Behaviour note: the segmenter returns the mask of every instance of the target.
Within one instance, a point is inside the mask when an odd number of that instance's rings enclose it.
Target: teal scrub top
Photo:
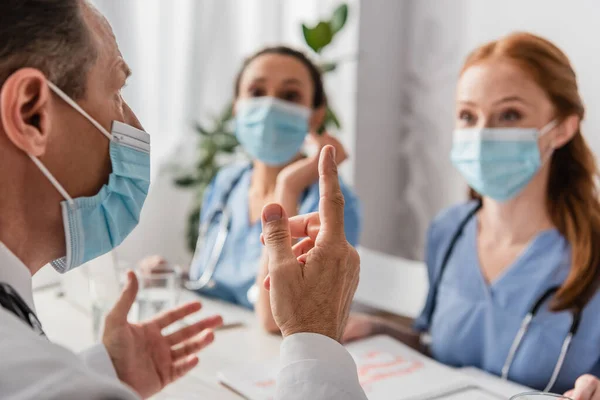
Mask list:
[[[569,274],[571,253],[569,242],[555,229],[544,231],[532,240],[526,250],[492,283],[488,284],[482,274],[477,251],[477,219],[471,218],[458,239],[441,280],[434,311],[432,305],[433,282],[437,279],[443,258],[460,223],[477,204],[472,202],[446,209],[434,221],[429,229],[426,253],[430,289],[425,308],[414,326],[420,331],[429,331],[432,341],[430,350],[435,359],[449,365],[459,367],[472,366],[499,375],[523,319],[538,299],[551,287],[561,285]],[[549,310],[547,301],[534,317],[510,368],[508,379],[541,391],[549,381],[558,359],[562,344],[571,326],[572,314],[568,311],[556,313]],[[582,312],[579,328],[573,340],[553,391],[559,394],[574,387],[575,380],[586,372],[600,377],[600,296],[597,292]]]
[[[226,207],[231,211],[231,224],[223,250],[217,264],[213,278],[214,286],[202,289],[200,293],[225,300],[249,308],[254,308],[248,296],[248,292],[255,282],[263,247],[259,239],[262,229],[261,222],[250,223],[248,194],[252,172],[251,165],[244,163],[229,166],[222,169],[207,189],[202,206],[200,224],[209,224],[206,240],[203,250],[191,267],[190,277],[195,280],[201,276],[216,240],[222,215],[221,213],[214,213],[227,196]],[[347,239],[354,247],[358,244],[360,233],[361,213],[359,201],[351,189],[340,180],[342,192],[345,198],[345,231]],[[303,193],[300,203],[299,215],[317,211],[320,197],[318,181]],[[229,188],[232,192],[226,196]]]

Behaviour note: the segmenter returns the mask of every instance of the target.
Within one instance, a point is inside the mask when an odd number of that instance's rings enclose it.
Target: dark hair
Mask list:
[[[86,80],[87,73],[96,59],[96,51],[83,16],[83,7],[87,5],[84,0],[0,0],[0,87],[17,70],[28,67],[38,69],[51,81],[73,98],[79,98],[85,94]]]
[[[236,98],[239,96],[240,84],[242,76],[248,65],[253,61],[263,55],[269,54],[273,54],[293,57],[294,58],[302,63],[308,70],[313,81],[314,87],[314,94],[312,104],[313,109],[315,109],[325,105],[327,101],[324,88],[321,71],[304,53],[285,46],[278,46],[274,47],[268,47],[261,50],[246,59],[236,77],[235,84],[234,94]]]

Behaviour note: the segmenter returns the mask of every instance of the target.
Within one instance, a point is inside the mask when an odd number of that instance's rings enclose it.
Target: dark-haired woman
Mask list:
[[[283,205],[289,216],[318,211],[319,197],[317,158],[303,156],[301,149],[307,138],[319,147],[329,144],[336,146],[337,162],[346,159],[346,153],[338,141],[325,133],[320,135],[315,133],[323,123],[326,107],[326,98],[319,69],[302,53],[286,47],[272,47],[258,52],[245,62],[235,82],[235,125],[236,135],[243,148],[253,160],[249,163],[239,163],[223,168],[206,191],[201,214],[201,239],[190,273],[191,280],[197,282],[200,293],[252,308],[259,298],[262,285],[254,286],[261,267],[262,245],[260,241],[262,208],[268,203],[277,202]],[[358,201],[350,189],[342,183],[342,189],[346,200],[345,211],[346,236],[351,244],[357,245],[360,229],[360,214]]]

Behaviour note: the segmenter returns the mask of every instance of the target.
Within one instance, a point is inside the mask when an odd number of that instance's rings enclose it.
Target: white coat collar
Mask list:
[[[0,281],[9,285],[20,295],[28,306],[35,312],[33,297],[32,282],[32,277],[30,271],[21,260],[14,255],[1,241],[0,244]]]

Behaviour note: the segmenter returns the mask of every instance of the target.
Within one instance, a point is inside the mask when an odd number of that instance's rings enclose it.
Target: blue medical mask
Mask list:
[[[460,129],[455,130],[451,158],[453,164],[466,180],[470,187],[480,194],[502,202],[514,198],[531,180],[539,170],[545,160],[550,157],[552,151],[542,160],[538,145],[538,138],[550,131],[557,125],[557,121],[552,121],[540,130],[533,128],[482,128]]]
[[[66,242],[66,256],[51,263],[58,272],[64,273],[112,250],[121,243],[138,224],[141,210],[147,195],[150,183],[150,138],[148,133],[114,120],[110,133],[53,83],[47,82],[52,91],[86,118],[104,135],[110,140],[110,154],[112,169],[108,184],[103,186],[97,195],[89,197],[72,198],[37,157],[29,156],[65,199],[61,204]]]
[[[268,165],[276,166],[283,165],[291,161],[300,150],[303,144],[309,128],[308,123],[311,112],[309,108],[271,97],[261,97],[241,100],[237,102],[235,123],[236,135],[239,142],[250,156],[259,160]]]

